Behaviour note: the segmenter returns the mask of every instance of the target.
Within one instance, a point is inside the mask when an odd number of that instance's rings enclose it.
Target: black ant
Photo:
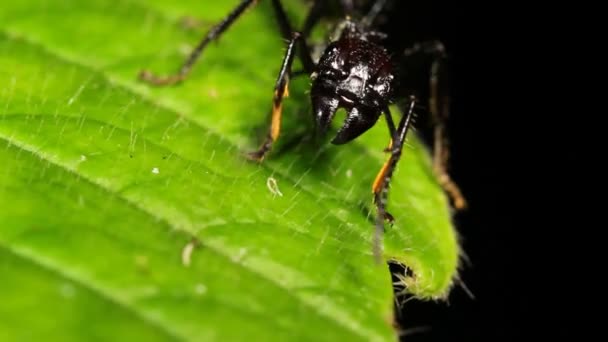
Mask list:
[[[387,0],[375,0],[369,10],[361,16],[360,6],[351,0],[341,0],[337,3],[342,19],[335,27],[335,38],[331,39],[318,61],[314,61],[306,38],[322,17],[329,15],[327,0],[314,0],[301,31],[294,31],[280,0],[271,0],[282,35],[288,42],[287,48],[274,89],[271,124],[267,137],[259,149],[247,155],[254,160],[262,161],[279,137],[283,98],[287,95],[292,64],[297,51],[305,71],[312,79],[311,100],[314,119],[319,133],[325,134],[338,108],[344,108],[347,112],[346,120],[331,142],[337,145],[348,143],[370,129],[383,113],[389,130],[390,142],[386,152],[390,152],[390,156],[379,172],[372,186],[373,198],[377,209],[375,255],[379,257],[379,239],[384,228],[384,221],[394,222],[393,216],[385,210],[390,180],[401,156],[403,147],[415,110],[420,102],[416,96],[406,90],[407,76],[399,72],[409,61],[419,57],[431,59],[429,108],[434,124],[434,169],[442,186],[450,196],[456,209],[465,209],[466,203],[458,187],[449,177],[446,168],[448,154],[445,121],[448,115],[449,98],[446,94],[442,82],[445,71],[446,52],[443,45],[437,41],[418,43],[400,53],[390,54],[383,43],[387,35],[378,31],[375,26],[376,19],[386,5]],[[218,38],[247,10],[259,2],[255,0],[243,0],[221,22],[213,26],[192,52],[176,74],[165,77],[159,77],[144,69],[139,78],[153,85],[172,85],[185,80],[196,61],[210,42]],[[404,114],[396,126],[388,106],[397,102]]]

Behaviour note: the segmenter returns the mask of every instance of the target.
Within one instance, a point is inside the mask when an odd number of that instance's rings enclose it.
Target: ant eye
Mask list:
[[[323,76],[334,79],[338,80],[345,79],[348,75],[344,71],[337,69],[327,69],[322,72]]]

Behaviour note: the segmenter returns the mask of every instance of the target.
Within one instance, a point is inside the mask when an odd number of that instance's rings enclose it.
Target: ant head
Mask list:
[[[332,141],[335,144],[344,144],[356,138],[369,129],[375,124],[382,112],[388,105],[391,94],[393,77],[390,59],[385,50],[370,42],[355,38],[342,38],[328,46],[320,60],[315,71],[312,76],[313,80],[311,95],[313,110],[318,130],[322,133],[326,132],[338,108],[345,108],[348,113],[344,124]]]

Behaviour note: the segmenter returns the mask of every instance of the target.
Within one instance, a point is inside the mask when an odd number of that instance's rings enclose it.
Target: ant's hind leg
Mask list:
[[[449,116],[450,98],[448,93],[447,70],[447,57],[444,45],[438,41],[425,42],[417,45],[405,51],[404,55],[406,58],[418,55],[430,56],[432,60],[429,83],[430,90],[429,105],[433,127],[433,168],[439,182],[444,190],[450,197],[454,206],[458,211],[467,208],[467,202],[457,184],[453,181],[448,172],[449,148],[449,141],[446,129],[446,124]]]
[[[258,4],[260,0],[242,0],[239,5],[230,12],[222,21],[211,28],[183,63],[178,71],[174,74],[166,76],[158,76],[148,70],[142,70],[139,75],[139,79],[152,85],[162,86],[173,85],[186,79],[191,71],[194,65],[210,42],[218,39],[237,19],[241,17],[246,10]],[[291,37],[293,30],[285,11],[282,6],[280,0],[273,0],[272,3],[282,36],[288,41]],[[305,41],[301,40],[300,58],[307,73],[312,72],[314,65],[311,55]],[[315,4],[312,10],[320,8],[318,4]],[[321,3],[318,0],[314,3]],[[315,21],[309,24],[314,25]]]
[[[450,98],[447,91],[447,82],[445,81],[447,76],[447,70],[445,60],[445,50],[442,43],[434,43],[435,58],[431,67],[430,86],[430,101],[429,105],[434,126],[433,159],[434,170],[444,190],[449,194],[456,209],[461,210],[467,208],[467,203],[459,187],[451,178],[448,172],[449,148],[449,141],[446,129],[446,125],[449,115]]]

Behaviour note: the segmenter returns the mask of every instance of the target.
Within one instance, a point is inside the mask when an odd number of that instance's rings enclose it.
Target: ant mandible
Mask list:
[[[437,41],[418,43],[401,53],[390,55],[383,43],[386,34],[375,30],[374,23],[388,0],[376,0],[365,15],[357,16],[357,7],[352,0],[339,0],[339,6],[343,20],[336,25],[334,38],[329,42],[320,58],[315,63],[306,39],[314,27],[326,13],[327,0],[314,0],[301,31],[294,31],[280,0],[272,0],[273,8],[282,34],[288,43],[274,90],[270,128],[265,140],[259,149],[247,155],[254,160],[262,161],[279,137],[283,99],[287,95],[292,63],[298,51],[304,70],[312,79],[311,98],[313,114],[317,129],[322,134],[326,132],[337,110],[343,107],[347,112],[346,120],[331,142],[337,145],[348,143],[373,127],[383,113],[391,137],[389,146],[385,151],[390,152],[390,156],[377,175],[372,186],[373,197],[377,212],[374,254],[379,259],[380,238],[386,221],[393,222],[393,216],[385,210],[390,180],[401,156],[406,136],[411,125],[415,109],[420,100],[400,87],[404,80],[397,70],[397,65],[402,66],[415,57],[431,58],[429,109],[434,124],[433,161],[434,170],[442,187],[449,195],[456,209],[466,208],[466,202],[457,185],[451,180],[446,167],[448,154],[445,122],[448,116],[448,98],[441,83],[445,68],[446,52],[443,45]],[[186,79],[196,61],[210,42],[218,38],[247,10],[258,4],[258,0],[243,0],[223,20],[211,28],[182,65],[177,73],[166,77],[159,77],[146,70],[140,72],[140,79],[151,84],[160,86],[176,84]],[[396,126],[388,106],[404,98],[400,106],[404,114]]]

